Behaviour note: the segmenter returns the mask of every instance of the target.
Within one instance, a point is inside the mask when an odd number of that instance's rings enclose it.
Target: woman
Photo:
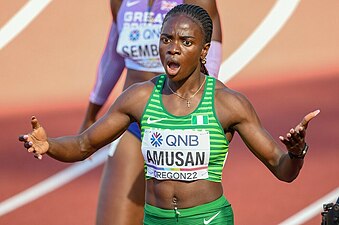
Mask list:
[[[183,4],[173,8],[165,17],[161,32],[159,49],[161,61],[167,73],[142,83],[134,84],[121,94],[105,115],[92,126],[79,135],[49,139],[35,117],[32,117],[33,132],[19,137],[29,151],[39,158],[45,153],[58,160],[68,162],[84,160],[100,148],[118,138],[127,128],[130,123],[136,122],[140,125],[142,133],[142,151],[145,163],[146,197],[144,224],[233,224],[233,214],[231,206],[223,195],[223,189],[221,181],[222,170],[227,156],[229,143],[234,133],[238,133],[244,142],[257,158],[280,180],[291,183],[299,174],[308,148],[305,142],[307,124],[320,112],[318,110],[306,115],[300,124],[290,130],[285,137],[279,137],[287,148],[287,152],[282,149],[262,126],[258,117],[250,102],[241,94],[228,88],[221,82],[201,72],[210,44],[212,32],[212,22],[207,12],[199,6]]]
[[[222,57],[221,50],[221,32],[219,16],[215,0],[210,1],[202,0],[151,0],[131,1],[111,0],[111,9],[114,20],[106,47],[99,66],[97,80],[90,96],[90,100],[84,120],[80,129],[80,133],[94,123],[99,112],[126,67],[127,71],[124,89],[135,83],[146,81],[161,73],[165,73],[161,63],[158,52],[159,36],[163,18],[168,11],[176,5],[183,3],[190,3],[198,5],[206,9],[212,17],[213,23],[215,28],[212,37],[211,47],[207,59],[207,67],[211,76],[217,77]],[[102,179],[97,212],[97,224],[111,225],[133,225],[142,223],[143,213],[145,184],[143,172],[143,160],[140,152],[141,144],[141,133],[137,124],[133,123],[122,137],[115,152],[111,151],[105,164]],[[129,154],[132,148],[133,153]]]

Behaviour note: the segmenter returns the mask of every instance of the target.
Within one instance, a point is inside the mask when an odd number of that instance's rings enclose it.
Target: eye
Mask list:
[[[168,44],[170,41],[170,39],[166,37],[162,37],[161,40],[164,44]]]
[[[183,45],[188,47],[192,45],[192,42],[187,40],[183,40]]]

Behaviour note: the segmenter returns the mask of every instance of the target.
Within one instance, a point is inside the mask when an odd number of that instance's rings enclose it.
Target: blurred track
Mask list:
[[[328,1],[326,4],[311,0],[306,3],[302,2],[284,27],[272,41],[242,70],[227,84],[232,88],[240,91],[247,95],[254,105],[266,128],[276,138],[298,123],[306,112],[320,108],[322,113],[311,123],[307,139],[311,147],[299,178],[290,185],[277,181],[263,165],[249,152],[237,137],[231,144],[230,154],[224,172],[225,194],[234,207],[236,224],[279,224],[339,187],[338,149],[335,142],[338,136],[339,92],[339,47],[335,44],[339,37],[339,31],[333,31],[333,25],[330,21],[339,21],[335,8],[339,6],[337,0]],[[39,163],[29,154],[23,153],[24,149],[17,141],[18,134],[28,131],[30,115],[35,114],[47,129],[50,136],[55,136],[75,133],[80,125],[98,61],[104,44],[110,21],[108,3],[104,2],[95,3],[75,1],[53,1],[19,35],[0,50],[0,81],[3,85],[0,98],[1,105],[0,120],[1,133],[0,164],[0,206],[6,200],[63,170],[71,165],[54,161],[46,157]],[[10,212],[0,217],[0,224],[12,225],[21,224],[74,224],[89,225],[94,223],[96,205],[102,165],[48,194]],[[255,29],[267,15],[268,11],[274,6],[275,1],[261,1],[256,8],[250,7],[251,1],[224,1],[218,1],[218,6],[222,12],[224,39],[223,52],[226,60]],[[1,5],[0,22],[1,28],[26,1],[17,1]],[[304,224],[320,224],[320,213],[307,220]],[[320,7],[327,12],[321,17],[309,17],[318,13]],[[115,90],[112,100],[120,90]]]

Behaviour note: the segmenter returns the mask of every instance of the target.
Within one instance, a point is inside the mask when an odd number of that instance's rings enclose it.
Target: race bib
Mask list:
[[[173,130],[151,129],[145,129],[142,144],[142,151],[147,168],[146,175],[161,180],[169,180],[167,179],[175,180],[190,181],[208,178],[208,165],[210,157],[210,136],[208,131],[186,130]]]

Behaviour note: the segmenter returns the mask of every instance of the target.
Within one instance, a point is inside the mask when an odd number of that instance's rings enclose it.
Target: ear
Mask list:
[[[203,49],[202,49],[200,58],[201,60],[206,59],[206,57],[208,53],[208,51],[210,47],[210,43],[206,43],[205,45],[204,43]]]

